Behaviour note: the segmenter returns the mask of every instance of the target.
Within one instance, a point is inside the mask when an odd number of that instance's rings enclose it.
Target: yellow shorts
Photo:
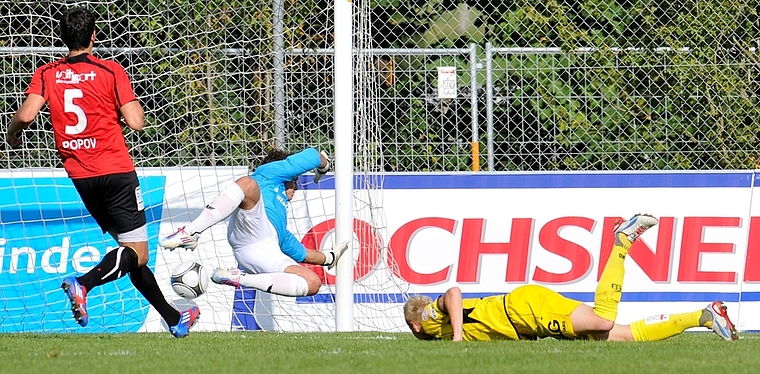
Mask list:
[[[508,317],[514,325],[521,339],[528,339],[549,337],[574,339],[581,338],[576,336],[569,315],[582,303],[565,297],[554,291],[539,285],[526,285],[517,288],[507,295],[507,305]]]

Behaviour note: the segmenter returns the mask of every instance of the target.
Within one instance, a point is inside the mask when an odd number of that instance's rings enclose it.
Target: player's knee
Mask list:
[[[257,204],[260,199],[260,190],[257,182],[251,177],[246,176],[238,179],[235,184],[230,187],[236,186],[242,191],[243,197],[239,208],[246,209],[251,209]]]
[[[317,280],[313,282],[308,282],[309,286],[307,296],[312,296],[318,293],[319,290],[321,286],[321,281]]]
[[[317,275],[313,273],[308,276],[304,278],[306,279],[308,286],[308,291],[307,296],[312,296],[318,293],[319,290],[321,286],[321,281]]]
[[[246,176],[238,179],[236,183],[241,189],[246,197],[252,196],[254,195],[258,195],[258,185],[256,181],[250,177]]]
[[[594,327],[590,329],[594,331],[607,332],[611,331],[615,325],[614,321],[610,321],[602,318],[597,318],[594,323]]]
[[[146,266],[149,260],[149,255],[147,254],[144,256],[139,256],[138,254],[138,267]]]
[[[570,316],[575,332],[582,334],[590,334],[588,333],[596,334],[608,332],[615,326],[614,321],[609,320],[601,317],[594,308],[584,304],[580,304],[571,314]]]
[[[147,242],[129,242],[125,243],[123,242],[119,244],[124,247],[128,250],[134,251],[137,257],[138,267],[146,265],[149,261],[150,257],[148,249]]]
[[[115,236],[120,246],[127,248],[135,252],[138,262],[138,266],[143,266],[147,264],[149,260],[148,240],[147,229],[147,223],[138,228],[127,232],[116,234]]]

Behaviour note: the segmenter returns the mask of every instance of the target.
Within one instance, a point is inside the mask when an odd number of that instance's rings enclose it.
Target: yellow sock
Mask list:
[[[694,312],[678,314],[666,314],[654,316],[641,320],[635,322],[630,325],[631,332],[635,341],[659,341],[682,333],[689,328],[701,326],[700,319],[704,311],[700,310]]]
[[[601,276],[595,292],[594,303],[594,312],[600,317],[606,320],[615,321],[617,316],[618,306],[622,296],[622,285],[625,272],[624,265],[624,261],[632,243],[626,238],[624,234],[620,234],[617,238]]]

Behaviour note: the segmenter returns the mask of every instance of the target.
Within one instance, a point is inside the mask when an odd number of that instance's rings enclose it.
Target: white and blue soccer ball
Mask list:
[[[178,295],[186,299],[193,299],[203,294],[207,290],[209,278],[203,265],[197,262],[183,262],[175,268],[171,276],[170,282],[173,289]]]

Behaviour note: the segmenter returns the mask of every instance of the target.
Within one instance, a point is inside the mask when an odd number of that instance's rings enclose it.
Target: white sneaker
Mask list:
[[[227,269],[217,268],[212,272],[211,279],[214,283],[222,285],[227,285],[232,286],[236,288],[240,288],[240,278],[243,273],[239,269],[235,268]]]
[[[720,301],[715,301],[706,308],[712,314],[712,330],[724,340],[729,341],[737,340],[738,336],[737,332],[727,313],[727,307]]]
[[[199,235],[190,235],[185,232],[184,227],[179,229],[173,234],[166,237],[159,241],[159,245],[165,249],[173,250],[177,248],[181,248],[193,250],[197,247],[197,242]]]
[[[619,223],[615,229],[615,236],[617,240],[620,234],[624,234],[631,243],[632,243],[641,236],[644,232],[658,223],[657,219],[651,215],[645,214],[636,214],[631,219]]]
[[[324,251],[327,252],[332,252],[334,256],[334,260],[331,264],[327,265],[328,270],[330,270],[334,268],[337,264],[340,258],[346,251],[348,247],[349,243],[349,241],[344,241],[338,245],[333,247],[331,251]]]

